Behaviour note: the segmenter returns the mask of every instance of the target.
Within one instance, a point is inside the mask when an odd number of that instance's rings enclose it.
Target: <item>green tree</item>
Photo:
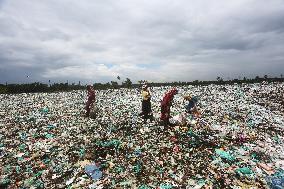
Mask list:
[[[117,89],[118,87],[118,82],[115,81],[111,81],[111,84],[113,88]]]
[[[258,77],[257,75],[255,78],[256,81],[259,81],[260,79],[259,75]]]
[[[266,75],[264,75],[264,79],[267,80],[268,76]]]
[[[217,78],[216,78],[218,82],[223,82],[223,78],[222,78],[218,76]]]
[[[122,83],[123,86],[127,88],[131,88],[132,86],[132,82],[129,78],[125,78],[127,79]]]

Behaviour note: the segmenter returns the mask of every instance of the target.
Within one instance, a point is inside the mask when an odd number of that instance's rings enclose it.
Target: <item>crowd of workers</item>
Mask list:
[[[160,119],[163,125],[168,126],[170,125],[170,117],[171,119],[170,111],[174,97],[178,92],[177,88],[173,88],[168,91],[165,94],[160,103],[161,111]],[[147,83],[143,84],[141,93],[142,97],[142,112],[138,115],[142,116],[145,124],[149,118],[151,122],[154,119],[151,107],[151,92]],[[184,100],[189,102],[188,103],[185,107],[185,112],[191,114],[198,113],[197,108],[197,106],[198,98],[194,96],[189,95],[185,95],[187,96],[183,96]],[[85,116],[88,117],[90,116],[90,112],[92,107],[94,107],[95,97],[95,92],[94,88],[90,85],[87,86],[88,99],[85,108],[86,112]]]

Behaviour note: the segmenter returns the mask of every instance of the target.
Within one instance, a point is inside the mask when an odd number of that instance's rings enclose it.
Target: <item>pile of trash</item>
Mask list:
[[[171,126],[166,127],[160,123],[160,102],[163,96],[170,88],[166,87],[151,87],[151,98],[154,121],[149,120],[145,123],[139,115],[141,111],[141,91],[137,89],[117,89],[96,91],[96,119],[84,117],[84,105],[87,96],[86,91],[78,91],[54,93],[41,93],[8,95],[4,94],[0,95],[0,188],[132,188],[145,189],[156,188],[163,189],[186,188],[279,188],[284,187],[284,128],[283,97],[284,83],[263,83],[259,84],[190,86],[177,87],[179,93],[175,96],[171,110]],[[188,114],[185,110],[186,103],[183,98],[184,94],[198,96],[197,106],[201,114]]]
[[[266,84],[261,85],[261,87],[252,88],[254,89],[250,91],[254,92],[253,93],[253,95],[256,99],[256,103],[257,103],[271,110],[272,111],[278,111],[282,112],[282,116],[284,112],[284,89],[280,84],[280,86],[276,84],[273,83],[268,85]]]

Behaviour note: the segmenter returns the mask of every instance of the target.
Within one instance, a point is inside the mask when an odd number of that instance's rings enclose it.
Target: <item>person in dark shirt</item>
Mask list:
[[[151,94],[149,89],[147,85],[143,85],[142,88],[142,111],[141,115],[143,116],[144,122],[144,123],[146,122],[149,117],[152,122],[153,118],[151,107]]]
[[[191,114],[197,112],[197,108],[196,105],[198,101],[197,97],[191,97],[189,94],[188,96],[184,96],[184,100],[187,100],[188,102],[189,103],[185,106],[186,112]]]

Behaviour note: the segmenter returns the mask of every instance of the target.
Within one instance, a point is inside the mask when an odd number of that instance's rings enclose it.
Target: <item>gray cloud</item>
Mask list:
[[[222,1],[214,2],[206,0],[196,1],[172,1],[168,0],[140,1],[120,0],[92,1],[88,0],[76,1],[63,0],[59,1],[51,0],[35,1],[5,0],[0,2],[0,83],[9,82],[27,82],[23,79],[28,74],[32,75],[27,81],[64,81],[104,82],[114,80],[118,74],[123,78],[128,77],[135,81],[142,79],[147,79],[151,81],[182,81],[215,79],[218,75],[226,78],[244,76],[253,77],[266,74],[273,76],[279,76],[284,69],[284,29],[284,5],[282,0],[263,1],[255,0]]]

